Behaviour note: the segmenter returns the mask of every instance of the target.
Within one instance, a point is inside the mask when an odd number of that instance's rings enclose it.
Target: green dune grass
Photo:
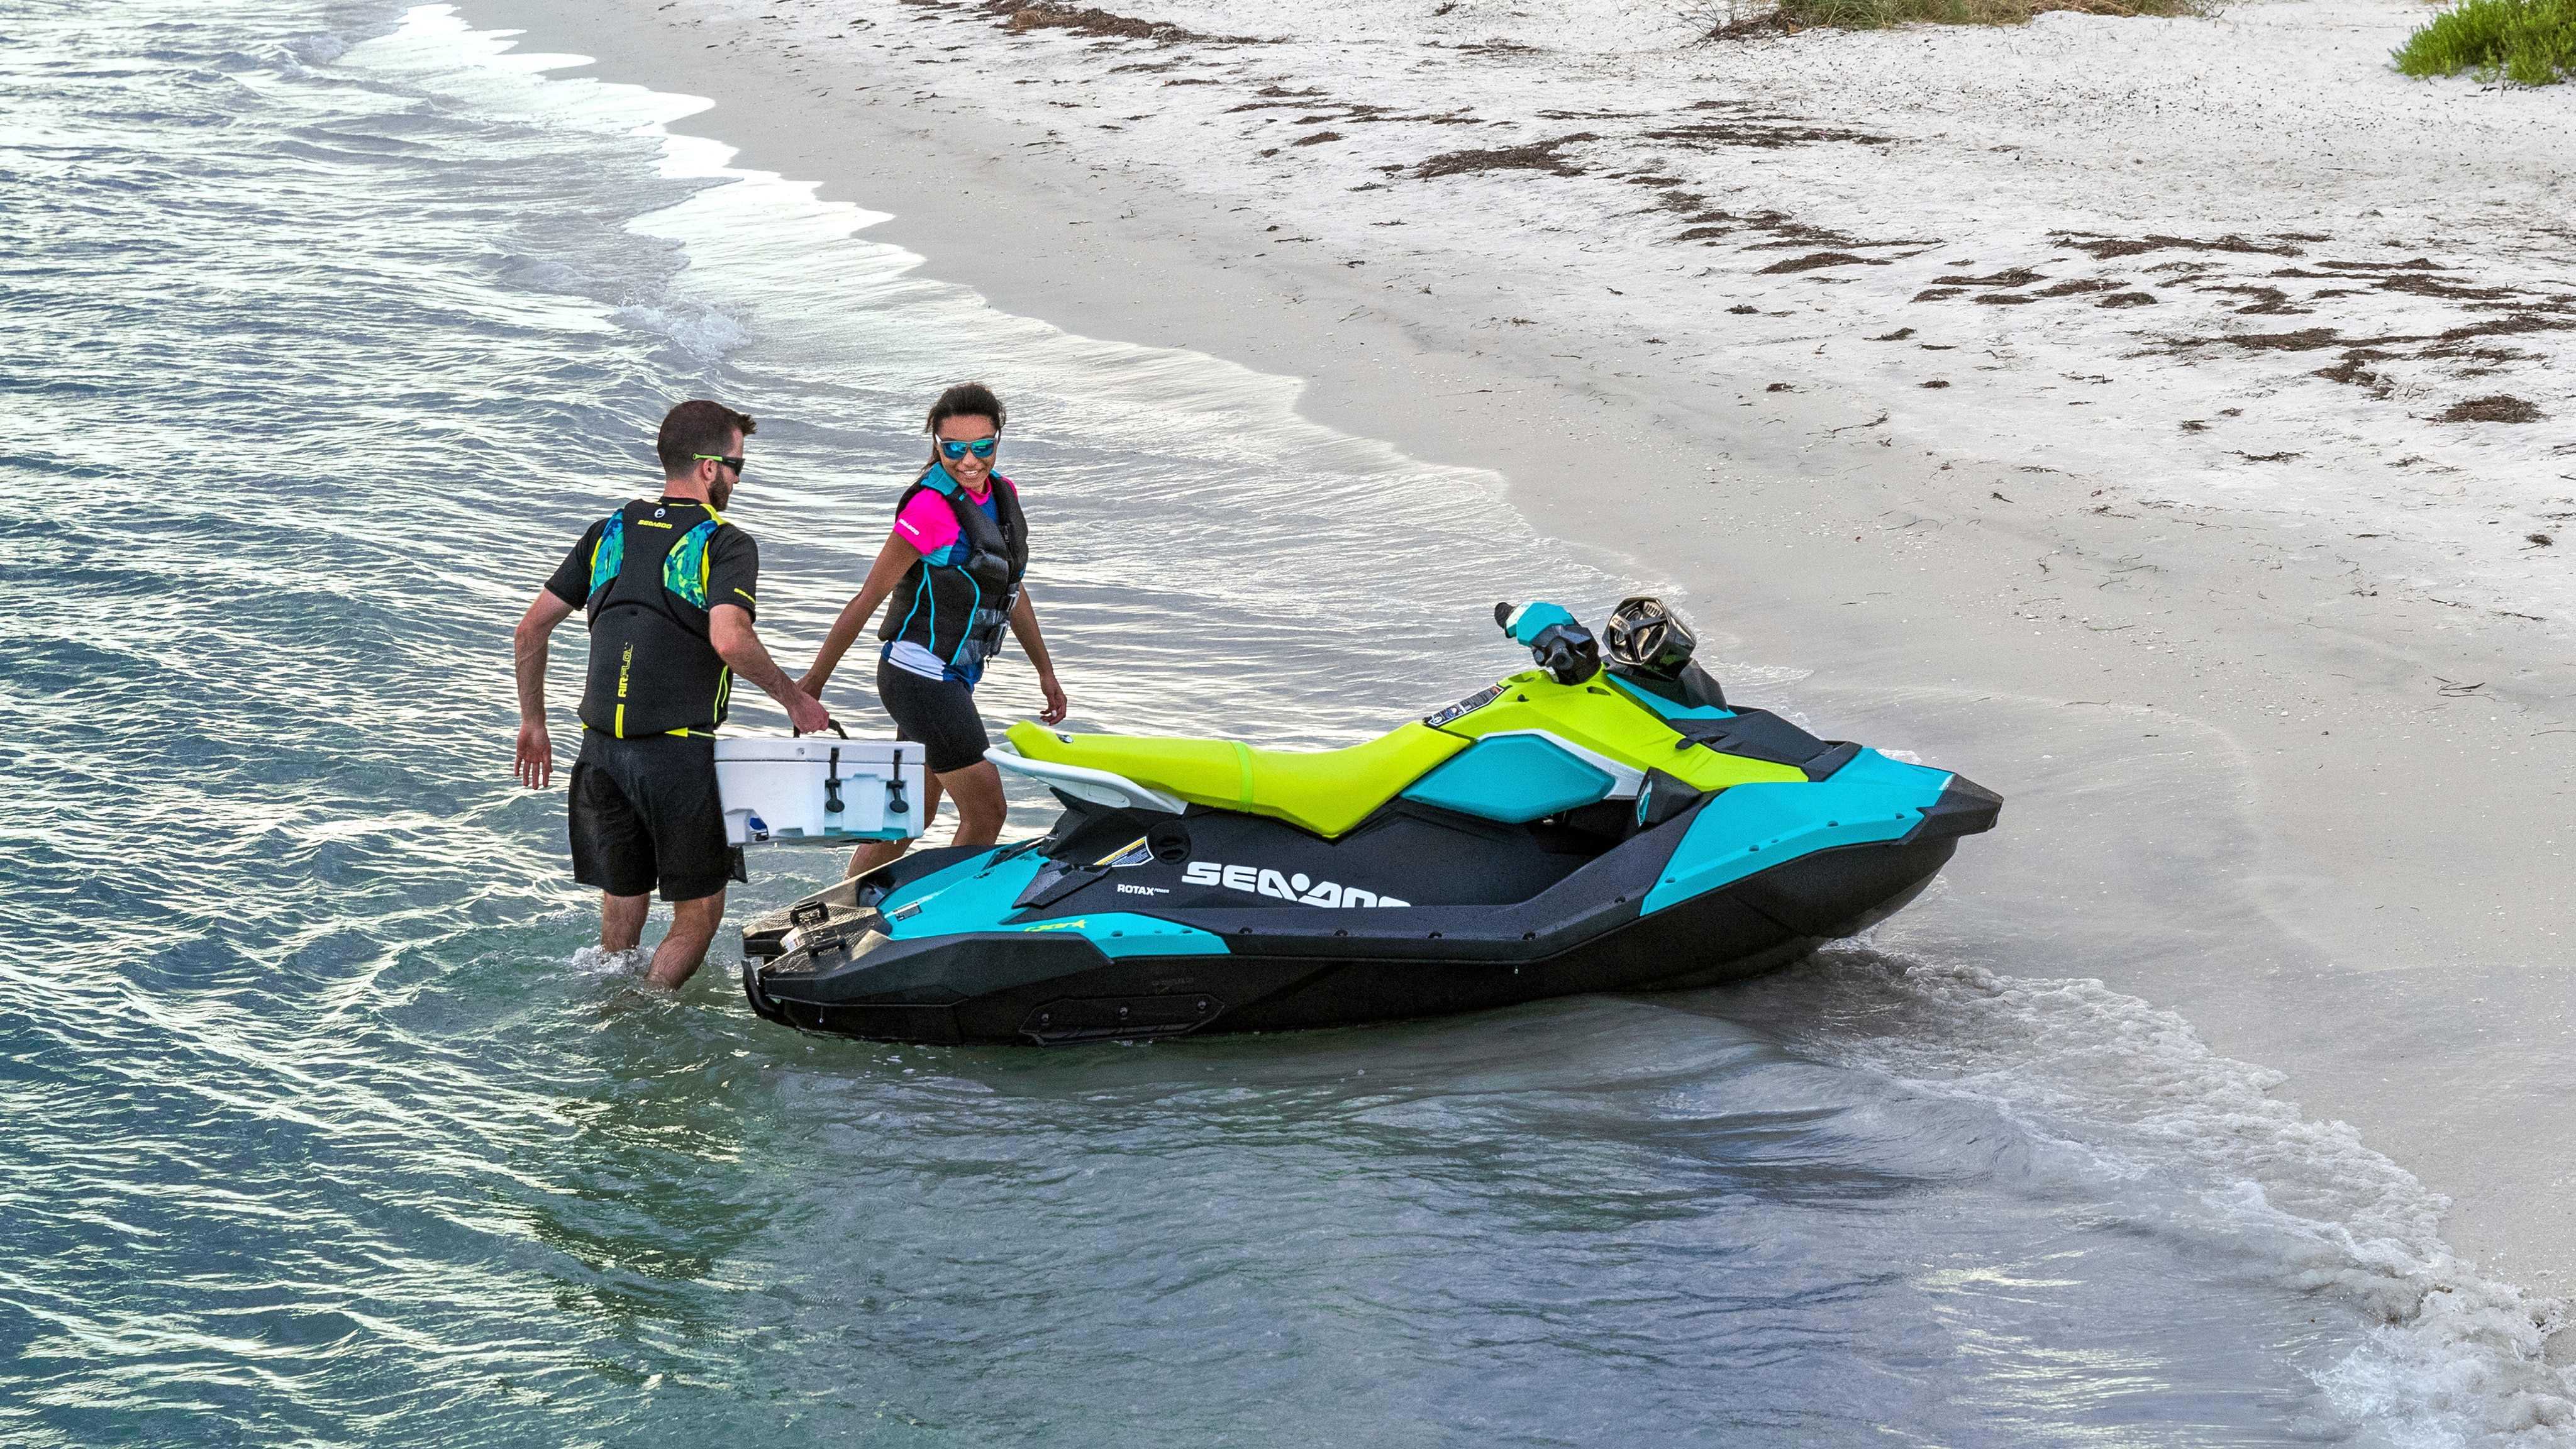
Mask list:
[[[2420,27],[2393,55],[2395,68],[2413,77],[2450,76],[2467,70],[2483,80],[2502,78],[2526,87],[2551,84],[2576,73],[2576,0],[2466,0]]]

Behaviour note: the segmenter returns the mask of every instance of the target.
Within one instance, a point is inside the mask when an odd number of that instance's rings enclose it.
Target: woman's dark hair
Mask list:
[[[982,382],[968,382],[949,387],[936,399],[929,412],[924,431],[935,437],[939,426],[948,419],[961,416],[982,416],[991,419],[997,433],[1006,425],[1006,412],[998,397]]]
[[[674,406],[666,415],[657,434],[656,452],[667,477],[675,478],[690,471],[696,455],[724,453],[735,430],[748,437],[757,430],[752,417],[710,400],[690,400]]]

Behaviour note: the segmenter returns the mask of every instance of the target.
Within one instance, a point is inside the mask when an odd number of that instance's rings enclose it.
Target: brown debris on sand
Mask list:
[[[2218,339],[2200,339],[2198,342],[2221,341],[2249,350],[2308,351],[2339,345],[2337,329],[2320,327],[2285,333],[2236,335]]]
[[[1643,138],[1703,150],[1733,146],[1776,148],[1812,142],[1845,142],[1863,145],[1890,145],[1891,138],[1858,131],[1812,125],[1789,117],[1766,116],[1734,121],[1711,121],[1644,131]]]
[[[1799,33],[1806,28],[1793,22],[1781,11],[1777,9],[1757,15],[1744,17],[1719,25],[1701,37],[1703,42],[1747,40],[1772,35],[1791,35]]]
[[[2303,255],[2298,248],[2291,246],[2264,246],[2232,233],[2213,240],[2202,240],[2157,234],[2135,239],[2105,237],[2082,233],[2060,232],[2053,236],[2101,261],[2162,250],[2185,249],[2189,250],[2293,256]]]
[[[1781,260],[1758,270],[1762,275],[1796,273],[1825,267],[1847,265],[1890,265],[1887,260],[1868,258],[1841,252],[1820,252],[1801,257]]]
[[[2472,422],[2527,423],[2542,420],[2543,415],[2533,403],[2507,395],[2494,395],[2461,402],[2430,419],[2436,422]]]
[[[1983,277],[1955,275],[1935,278],[1935,286],[2011,288],[2025,287],[2047,279],[2037,272],[2024,268],[2014,268]]]
[[[1052,3],[1023,4],[1020,0],[989,0],[984,9],[998,16],[1006,28],[1017,33],[1043,29],[1065,29],[1084,35],[1106,38],[1144,39],[1160,43],[1263,44],[1259,37],[1204,35],[1174,24],[1118,15],[1098,8]]]
[[[1560,176],[1583,175],[1583,171],[1555,154],[1561,147],[1599,139],[1594,133],[1582,132],[1508,148],[1460,150],[1431,157],[1415,166],[1413,174],[1422,179],[1487,171],[1522,169],[1543,171]]]

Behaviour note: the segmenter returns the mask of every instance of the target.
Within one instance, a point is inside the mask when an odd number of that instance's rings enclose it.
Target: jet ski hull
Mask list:
[[[1917,896],[1951,858],[1958,836],[1990,827],[1999,801],[1968,782],[1926,771],[1941,783],[1878,839],[1804,850],[1714,887],[1672,894],[1708,850],[1690,814],[1588,855],[1567,821],[1505,827],[1403,803],[1344,841],[1323,841],[1279,822],[1212,810],[1175,817],[1075,805],[1049,838],[1015,850],[929,852],[823,893],[746,927],[743,988],[759,1016],[804,1030],[871,1039],[941,1044],[1038,1044],[1313,1028],[1471,1012],[1564,995],[1665,990],[1718,984],[1775,969],[1884,918]],[[924,908],[970,912],[985,929],[919,931]],[[1333,882],[1337,878],[1449,897],[1416,904]],[[1149,860],[1115,848],[1133,839]]]

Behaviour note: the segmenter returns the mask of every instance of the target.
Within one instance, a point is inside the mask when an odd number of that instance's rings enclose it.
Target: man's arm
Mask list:
[[[545,721],[545,682],[551,633],[574,609],[550,589],[541,589],[514,630],[514,663],[521,718],[516,747],[514,777],[532,790],[545,788],[550,782],[552,763],[551,739]]]
[[[1010,613],[1010,622],[1014,634],[1035,668],[1047,704],[1039,719],[1049,725],[1062,722],[1069,711],[1067,698],[1056,676],[1049,653],[1043,639],[1028,590],[1024,584]]]
[[[798,688],[817,698],[850,646],[860,636],[878,605],[888,597],[923,554],[900,536],[889,535],[859,592],[852,597],[836,619]]]
[[[818,700],[800,690],[774,662],[756,634],[750,613],[739,605],[717,603],[710,612],[710,642],[735,673],[760,688],[785,709],[795,730],[816,733],[832,725],[830,714]]]

